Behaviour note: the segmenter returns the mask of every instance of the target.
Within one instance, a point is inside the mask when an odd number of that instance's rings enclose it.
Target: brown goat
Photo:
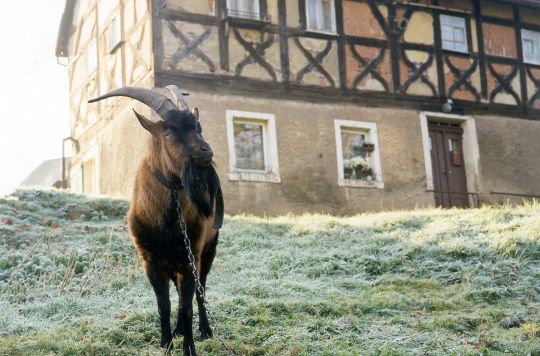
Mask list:
[[[151,135],[149,153],[142,161],[137,173],[128,220],[129,231],[133,242],[143,260],[145,272],[156,295],[161,326],[161,347],[171,349],[173,335],[184,335],[183,350],[185,355],[196,355],[192,327],[193,310],[192,302],[196,286],[182,236],[176,201],[180,202],[180,208],[184,215],[188,234],[201,284],[205,287],[207,276],[215,256],[219,230],[223,216],[223,203],[219,180],[212,163],[213,152],[202,136],[202,130],[198,120],[198,109],[191,112],[182,97],[182,93],[175,87],[167,87],[185,109],[181,110],[168,98],[149,89],[126,87],[111,92],[90,101],[91,102],[114,96],[125,96],[138,100],[153,109],[164,120],[154,122],[135,112],[140,123]],[[199,312],[199,328],[202,339],[213,337],[202,295],[197,291],[197,300]],[[170,317],[169,280],[176,286],[180,300],[176,328],[171,332]]]

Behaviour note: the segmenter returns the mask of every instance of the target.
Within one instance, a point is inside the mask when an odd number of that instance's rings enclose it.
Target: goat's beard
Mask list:
[[[182,180],[187,193],[190,199],[197,209],[198,212],[201,216],[208,217],[212,214],[214,206],[215,199],[219,189],[220,184],[218,176],[213,165],[203,167],[196,164],[192,159],[188,159],[185,163],[182,172]]]

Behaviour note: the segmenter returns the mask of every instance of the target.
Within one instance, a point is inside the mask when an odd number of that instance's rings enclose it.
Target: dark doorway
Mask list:
[[[453,207],[469,207],[469,202],[467,190],[465,167],[463,156],[463,147],[462,140],[463,130],[458,124],[435,122],[429,122],[429,135],[435,195],[435,202],[437,206],[448,208]]]

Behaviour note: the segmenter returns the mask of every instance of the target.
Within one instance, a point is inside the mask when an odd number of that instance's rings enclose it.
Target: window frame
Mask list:
[[[470,54],[472,49],[470,41],[470,24],[468,16],[462,16],[458,14],[440,13],[439,16],[439,27],[441,43],[441,50],[453,52],[466,54]],[[445,48],[444,45],[445,41],[443,38],[443,32],[444,34],[443,28],[444,24],[443,18],[459,19],[463,21],[463,27],[464,43],[466,47],[464,50],[453,48]],[[452,33],[455,28],[452,23]],[[451,42],[455,44],[459,42],[453,41]],[[453,40],[454,38],[453,34],[452,34]]]
[[[527,64],[540,65],[540,31],[537,31],[525,28],[522,28],[521,31],[522,42],[523,62]],[[533,45],[533,49],[535,49],[539,52],[536,54],[536,58],[531,58],[526,56],[525,47],[526,49],[525,42],[526,40],[530,40]]]
[[[229,158],[229,179],[232,181],[254,181],[280,183],[279,163],[277,147],[276,132],[275,115],[268,113],[252,112],[232,110],[226,110],[226,123]],[[236,158],[234,132],[234,123],[262,125],[265,169],[264,171],[242,169],[236,167]]]
[[[256,4],[258,12],[256,17],[243,16],[238,12],[242,12],[239,10],[232,10],[231,14],[231,0],[226,0],[226,4],[227,16],[234,19],[238,19],[250,21],[263,21],[266,17],[266,0],[253,0]]]
[[[352,120],[335,119],[334,121],[336,145],[336,150],[338,174],[338,186],[345,187],[373,188],[384,189],[384,182],[382,177],[382,173],[380,157],[380,148],[378,138],[377,124],[373,122],[368,122]],[[372,169],[376,178],[373,181],[353,179],[344,179],[343,149],[341,136],[343,127],[345,130],[360,131],[364,131],[367,135],[367,141],[373,143],[375,147],[371,155],[372,163]]]
[[[96,196],[100,195],[100,162],[99,149],[96,141],[94,140],[86,153],[82,157],[79,167],[82,179],[81,184],[81,191],[80,193],[91,196]],[[92,162],[92,171],[88,173],[92,175],[92,191],[90,192],[85,191],[85,178],[86,170],[85,165],[86,167],[91,160]]]
[[[86,60],[86,64],[87,74],[89,75],[94,73],[97,71],[98,63],[98,53],[97,40],[93,37],[88,43],[87,47]]]
[[[324,34],[335,35],[337,34],[337,26],[336,9],[335,0],[330,0],[332,5],[331,7],[332,15],[331,20],[332,30],[327,30],[316,28],[309,28],[310,21],[309,8],[309,0],[304,0],[303,9],[302,9],[304,17],[304,30],[308,32],[320,33]],[[316,0],[320,4],[319,8],[322,12],[322,4],[321,4],[323,0]]]
[[[109,53],[113,53],[120,45],[122,42],[122,33],[121,18],[119,13],[116,13],[110,18],[109,23],[108,32],[109,34],[108,39]],[[112,37],[115,33],[119,37],[117,38]]]

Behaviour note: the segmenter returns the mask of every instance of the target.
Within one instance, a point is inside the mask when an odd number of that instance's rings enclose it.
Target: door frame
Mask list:
[[[429,139],[429,132],[428,123],[430,120],[442,122],[457,123],[463,130],[463,159],[464,159],[467,188],[467,192],[481,192],[479,159],[480,158],[476,128],[474,117],[436,112],[420,112],[420,120],[424,158],[426,177],[426,190],[430,191],[434,190],[433,169],[431,158]],[[469,194],[469,202],[470,206],[474,206],[473,197]]]

